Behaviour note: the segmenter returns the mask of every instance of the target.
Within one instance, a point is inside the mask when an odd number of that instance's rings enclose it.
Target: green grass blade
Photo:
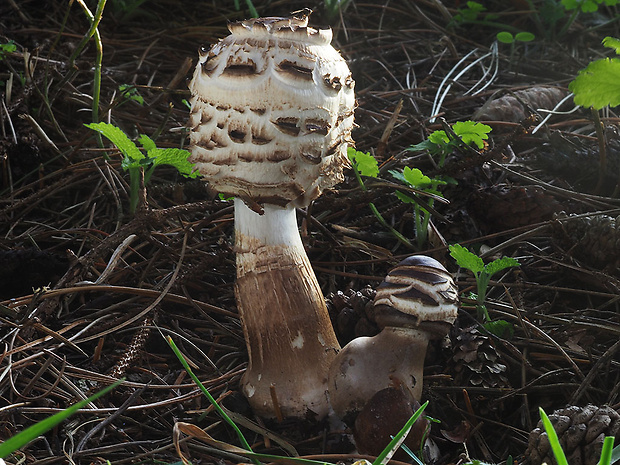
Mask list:
[[[241,443],[245,449],[252,453],[253,452],[249,444],[243,434],[234,422],[219,405],[206,388],[192,371],[189,365],[174,342],[169,335],[166,339],[169,345],[179,360],[186,371],[201,390],[218,413],[235,431]],[[258,465],[260,462],[256,459],[252,460]]]
[[[611,461],[610,462],[612,465],[619,461],[620,461],[620,445],[618,446],[616,446],[612,451]]]
[[[88,404],[110,391],[122,383],[122,379],[103,389],[85,400],[81,401],[62,411],[46,419],[31,426],[0,444],[0,458],[3,458],[24,446],[34,439],[48,431]]]
[[[556,432],[549,418],[542,408],[539,407],[539,413],[541,418],[551,446],[554,455],[558,465],[568,465],[567,459],[563,450],[561,446]]]
[[[608,436],[604,438],[603,448],[602,446],[601,456],[598,465],[609,465],[612,463],[612,459],[613,447],[615,439],[613,436]]]
[[[402,429],[398,432],[386,447],[375,460],[372,465],[385,465],[404,440],[415,422],[421,415],[430,401],[426,401],[412,416],[405,424]]]

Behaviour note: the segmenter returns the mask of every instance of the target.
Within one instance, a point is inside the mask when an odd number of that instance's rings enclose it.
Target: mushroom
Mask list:
[[[211,189],[234,198],[237,275],[235,292],[250,361],[241,381],[242,389],[255,413],[263,417],[325,417],[328,411],[326,383],[329,366],[340,348],[333,330],[322,293],[307,256],[297,226],[296,207],[305,207],[325,190],[342,181],[344,168],[348,167],[347,146],[351,139],[355,101],[353,79],[345,61],[331,45],[332,30],[309,27],[307,16],[287,18],[259,18],[229,24],[231,34],[208,49],[203,48],[191,83],[190,160],[207,180]]]
[[[347,423],[352,424],[356,416],[376,393],[391,386],[399,385],[408,390],[416,401],[421,399],[424,361],[429,340],[442,338],[447,334],[457,315],[458,305],[457,289],[448,271],[435,259],[422,255],[409,257],[399,263],[387,276],[377,289],[375,300],[375,319],[381,330],[376,336],[355,338],[339,352],[329,372],[329,393],[331,405],[335,413]]]

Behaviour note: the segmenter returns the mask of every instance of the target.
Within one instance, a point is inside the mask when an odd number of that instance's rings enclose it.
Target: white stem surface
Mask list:
[[[298,230],[295,209],[265,205],[263,215],[254,212],[241,201],[235,199],[235,244],[237,251],[237,271],[236,296],[249,355],[249,365],[242,379],[242,389],[256,413],[264,417],[278,417],[278,408],[284,417],[306,418],[310,414],[322,419],[328,412],[326,384],[329,367],[339,349],[322,293],[304,249]]]

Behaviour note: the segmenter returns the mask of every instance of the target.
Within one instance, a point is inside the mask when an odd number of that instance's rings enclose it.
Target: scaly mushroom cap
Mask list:
[[[377,289],[375,300],[375,314],[376,320],[380,327],[391,326],[404,328],[408,327],[426,331],[431,339],[445,336],[456,319],[458,308],[458,291],[450,274],[441,263],[434,259],[426,256],[417,255],[409,257],[399,263],[386,277]]]
[[[353,79],[345,61],[330,44],[332,37],[331,29],[315,29],[307,25],[307,17],[289,18],[260,18],[229,24],[230,35],[207,50],[201,49],[199,62],[190,85],[192,110],[189,123],[191,160],[216,191],[242,198],[249,203],[306,206],[324,190],[342,181],[344,168],[348,166],[347,144],[351,139],[355,101]]]

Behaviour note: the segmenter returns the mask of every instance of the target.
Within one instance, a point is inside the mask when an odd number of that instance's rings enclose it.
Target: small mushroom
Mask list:
[[[332,408],[339,417],[350,424],[365,405],[378,391],[394,385],[400,385],[407,389],[415,400],[420,400],[422,390],[423,366],[429,340],[442,338],[447,334],[457,315],[458,303],[457,289],[448,271],[437,260],[421,255],[407,258],[398,264],[378,287],[375,299],[375,320],[382,330],[377,336],[356,338],[341,350],[330,368],[329,379],[329,395]]]
[[[348,166],[347,145],[351,140],[355,100],[353,91],[354,83],[345,61],[331,45],[331,29],[309,28],[307,16],[287,18],[260,18],[229,24],[230,35],[207,50],[203,48],[191,84],[190,146],[192,154],[190,159],[208,182],[211,189],[235,197],[235,246],[237,254],[237,277],[235,291],[249,356],[249,364],[241,381],[242,389],[255,413],[264,417],[324,418],[328,412],[326,384],[329,367],[339,348],[321,290],[312,269],[299,234],[295,207],[305,207],[322,192],[343,180],[343,169]],[[334,89],[335,80],[343,84]]]

